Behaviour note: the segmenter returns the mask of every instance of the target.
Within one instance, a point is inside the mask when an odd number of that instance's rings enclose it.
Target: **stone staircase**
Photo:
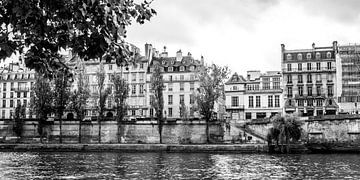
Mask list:
[[[250,135],[260,139],[264,141],[267,141],[267,138],[261,135],[254,132],[254,131],[247,127],[245,123],[237,123],[236,122],[235,127],[240,129],[246,133]]]

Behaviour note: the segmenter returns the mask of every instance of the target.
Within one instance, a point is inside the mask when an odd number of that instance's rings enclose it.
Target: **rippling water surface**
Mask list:
[[[255,154],[221,154],[199,153],[92,153],[64,152],[49,153],[47,152],[31,153],[25,152],[0,152],[0,179],[321,179],[360,179],[360,155],[350,154],[333,154],[321,155],[317,154],[305,155],[277,155]]]

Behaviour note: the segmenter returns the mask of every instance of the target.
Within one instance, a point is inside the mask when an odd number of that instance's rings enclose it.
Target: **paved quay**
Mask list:
[[[222,152],[245,153],[264,153],[268,152],[268,148],[266,144],[199,144],[195,145],[163,144],[0,144],[0,151],[46,151],[53,152],[51,151],[79,152],[83,151],[88,152],[102,152],[106,151],[115,152],[157,152],[161,151],[166,152]]]

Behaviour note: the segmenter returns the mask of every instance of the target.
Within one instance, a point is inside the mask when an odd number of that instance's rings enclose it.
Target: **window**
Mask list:
[[[193,94],[190,94],[190,104],[194,104],[195,100],[195,98]]]
[[[17,98],[20,98],[20,92],[17,92]]]
[[[331,52],[327,52],[326,56],[328,60],[329,59],[332,57],[332,56]]]
[[[169,76],[169,81],[173,81],[172,75]]]
[[[260,113],[256,113],[256,118],[258,119],[262,119],[266,117],[266,113],[264,112],[258,112]]]
[[[107,104],[109,109],[112,107],[112,101],[109,97]]]
[[[287,60],[291,60],[292,59],[292,55],[291,54],[287,54],[286,58],[287,56]]]
[[[180,83],[180,91],[184,91],[184,83]]]
[[[291,98],[293,96],[292,91],[292,87],[287,87],[287,97]]]
[[[317,60],[319,60],[321,58],[321,54],[318,52],[317,51],[316,55],[315,55]]]
[[[194,89],[194,82],[190,82],[190,91],[193,91]]]
[[[168,83],[168,91],[173,91],[173,83]]]
[[[12,92],[10,92],[10,98],[13,98],[14,97],[14,93]]]
[[[312,70],[311,63],[307,63],[307,69],[308,71]]]
[[[168,104],[171,105],[173,104],[173,96],[172,95],[168,95]]]
[[[190,76],[190,80],[193,81],[195,80],[195,75],[191,74]]]
[[[307,53],[306,57],[309,61],[311,58],[311,53]]]
[[[327,68],[328,70],[332,69],[332,63],[331,62],[327,62]]]
[[[140,69],[143,69],[144,68],[144,64],[142,63],[140,63]]]
[[[132,85],[132,93],[133,95],[136,94],[136,85]]]
[[[287,75],[287,83],[290,84],[292,83],[292,75]]]
[[[327,75],[327,80],[328,82],[332,82],[333,80],[333,74],[329,73]]]
[[[180,80],[184,81],[182,80],[184,80],[184,75],[180,75]]]
[[[321,82],[321,74],[316,74],[316,82],[319,82],[317,83]]]
[[[268,107],[273,107],[273,96],[268,96]]]
[[[11,82],[11,91],[12,91],[16,90],[14,88],[14,84],[15,83]]]
[[[139,86],[139,92],[141,95],[144,94],[144,85],[142,84],[140,85]]]
[[[154,115],[154,109],[152,107],[150,110],[150,116],[153,117]]]
[[[23,101],[23,104],[26,108],[27,104],[27,100],[25,98]]]
[[[331,97],[333,96],[333,86],[328,86],[328,96]]]
[[[307,106],[313,106],[313,100],[312,99],[308,99],[307,102]]]
[[[251,119],[252,118],[251,113],[252,112],[246,112],[245,115],[246,120],[247,119]]]
[[[254,103],[253,96],[249,96],[249,108],[250,108],[254,107]]]
[[[298,89],[299,96],[303,96],[303,87],[301,86],[299,86]]]
[[[303,76],[302,75],[298,75],[298,83],[303,83]]]
[[[6,89],[7,83],[3,83],[3,91],[7,91],[7,87]]]
[[[256,96],[256,107],[260,107],[261,106],[260,97],[261,96]]]
[[[233,86],[232,90],[233,88],[233,91],[237,91],[237,86]]]
[[[173,67],[168,67],[168,72],[173,72]]]
[[[5,110],[2,110],[2,118],[5,118]]]
[[[142,82],[144,81],[145,73],[140,73],[139,76],[139,81]]]
[[[132,81],[136,81],[136,73],[132,73],[131,75],[132,77]]]
[[[280,82],[273,82],[273,89],[280,89]]]
[[[321,64],[322,63],[318,62],[316,64],[316,70],[321,70]]]
[[[184,95],[180,95],[180,104],[184,103]]]
[[[316,86],[316,94],[317,96],[321,96],[321,86]]]
[[[184,71],[185,70],[184,66],[180,66],[180,71]]]
[[[194,66],[190,66],[190,71],[194,71],[195,67]]]
[[[173,113],[172,112],[172,108],[168,108],[168,117],[172,117]]]
[[[291,64],[287,64],[287,71],[291,71],[292,67],[291,69]]]
[[[302,63],[298,63],[298,71],[302,71]]]
[[[3,93],[3,98],[6,98],[6,93]]]
[[[298,60],[302,60],[302,54],[298,54],[297,57]]]
[[[265,90],[269,90],[270,88],[270,83],[268,82],[264,83],[263,84],[263,89]]]
[[[112,65],[110,64],[109,66],[109,70],[112,70]]]
[[[275,95],[275,107],[280,107],[280,96],[279,95]]]
[[[316,106],[322,106],[323,104],[322,105],[322,100],[321,99],[317,99],[316,102]]]
[[[5,108],[6,106],[6,100],[3,100],[3,102],[2,107]]]
[[[10,107],[14,107],[14,104],[13,100],[10,100]]]
[[[307,83],[312,83],[312,76],[313,75],[309,74],[307,76]]]
[[[307,94],[308,96],[312,96],[312,87],[310,86],[308,87],[307,88]]]
[[[298,100],[298,106],[304,106],[304,101],[305,100],[302,99]]]
[[[133,116],[137,115],[136,114],[136,111],[135,110],[131,110],[132,117]]]
[[[235,96],[231,97],[231,106],[234,107],[238,107],[239,105],[239,97],[238,96]]]

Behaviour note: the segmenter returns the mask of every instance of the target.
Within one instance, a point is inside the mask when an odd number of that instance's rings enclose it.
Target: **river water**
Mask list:
[[[329,154],[323,155],[317,154],[295,155],[242,154],[229,154],[193,153],[122,153],[58,152],[0,152],[0,179],[321,179],[360,179],[360,155],[352,154]]]

